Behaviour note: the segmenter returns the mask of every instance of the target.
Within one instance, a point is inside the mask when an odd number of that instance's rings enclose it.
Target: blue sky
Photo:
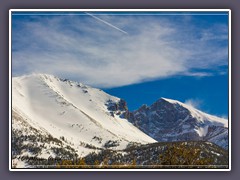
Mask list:
[[[206,112],[220,116],[228,117],[228,14],[223,12],[111,12],[69,12],[15,12],[12,16],[12,76],[34,73],[46,73],[70,79],[103,89],[111,94],[126,99],[131,110],[137,109],[142,104],[149,105],[161,97],[172,98],[192,105]]]

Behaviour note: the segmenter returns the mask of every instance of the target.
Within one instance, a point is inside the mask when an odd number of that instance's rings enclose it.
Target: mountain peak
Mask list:
[[[158,100],[163,100],[168,102],[171,103],[182,103],[179,101],[170,99],[168,98],[162,97]]]
[[[227,119],[226,119],[212,115],[206,113],[190,105],[183,103],[179,101],[166,98],[163,98],[163,97],[159,99],[160,101],[164,100],[162,101],[168,102],[172,104],[177,104],[189,110],[193,116],[197,116],[202,115],[206,116],[210,119],[214,120],[215,121],[224,121],[222,122],[226,125],[224,126],[227,126]],[[224,122],[225,120],[226,122],[226,123]]]
[[[182,141],[195,140],[193,141],[212,139],[213,141],[213,137],[218,136],[218,138],[214,138],[218,144],[225,144],[222,146],[227,147],[226,136],[227,135],[228,121],[225,119],[210,115],[199,110],[189,105],[183,103],[179,101],[166,98],[161,98],[151,105],[146,107],[142,106],[137,110],[134,111],[130,116],[130,121],[144,132],[159,141]]]
[[[126,102],[116,97],[110,95],[99,89],[93,88],[67,79],[63,79],[47,74],[32,74],[14,78],[12,79],[12,89],[13,109],[18,114],[22,115],[37,129],[44,129],[54,137],[59,138],[64,135],[64,139],[68,139],[73,144],[72,147],[76,148],[81,153],[83,148],[86,151],[91,151],[84,146],[87,144],[92,144],[87,147],[93,146],[96,148],[104,148],[110,145],[117,149],[124,149],[130,142],[145,143],[155,142],[155,140],[145,134],[138,129],[125,119],[120,117],[123,111],[127,111],[127,107]],[[115,113],[109,110],[108,104],[113,105],[117,112]]]

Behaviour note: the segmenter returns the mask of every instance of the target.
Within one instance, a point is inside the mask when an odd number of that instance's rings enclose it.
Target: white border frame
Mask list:
[[[10,9],[9,12],[9,171],[231,171],[231,10],[229,9]],[[228,28],[229,33],[228,40],[228,72],[229,80],[228,78],[229,84],[228,91],[229,95],[228,108],[228,113],[229,117],[228,121],[229,149],[229,169],[29,169],[31,168],[22,169],[12,168],[12,158],[11,160],[12,154],[11,139],[12,125],[11,127],[12,119],[12,63],[12,50],[11,45],[12,41],[11,37],[12,35],[12,31],[11,27],[12,23],[12,12],[24,12],[22,11],[29,12],[89,12],[87,11],[94,12],[130,12],[128,11],[137,12],[228,12]],[[191,15],[193,14],[188,14]]]

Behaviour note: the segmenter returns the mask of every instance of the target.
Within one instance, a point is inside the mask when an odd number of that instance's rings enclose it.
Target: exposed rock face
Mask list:
[[[185,141],[193,141],[206,140],[215,143],[220,146],[226,149],[228,148],[228,128],[223,125],[225,124],[220,121],[215,121],[216,117],[214,117],[214,121],[210,118],[213,117],[202,112],[195,109],[189,109],[181,103],[174,102],[174,103],[162,98],[160,99],[150,106],[144,105],[137,110],[133,112],[125,111],[124,117],[128,119],[132,123],[141,130],[156,140],[160,142]]]
[[[126,101],[122,100],[124,99],[119,99],[121,100],[117,102],[114,102],[110,100],[106,103],[106,105],[112,116],[114,116],[114,114],[119,115],[120,115],[120,116],[125,118],[125,115],[128,111],[128,109]]]

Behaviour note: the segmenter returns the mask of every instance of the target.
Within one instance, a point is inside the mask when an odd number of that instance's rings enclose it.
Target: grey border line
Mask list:
[[[226,16],[229,14],[93,14],[95,15],[104,16],[111,15],[118,16],[137,15],[141,16],[139,15],[148,16],[165,16],[172,15],[176,16],[177,15],[181,16],[181,15],[185,16],[190,15],[195,16],[200,15],[198,16],[205,15],[219,15]],[[38,16],[45,15],[50,16],[48,15],[52,16],[50,15],[55,16],[61,16],[74,15],[83,16],[87,16],[87,14],[66,14],[68,13],[64,14],[36,14],[32,13],[34,14],[13,14],[13,16],[28,16],[26,15],[34,16]]]
[[[239,172],[240,163],[239,159],[240,145],[238,138],[240,134],[238,127],[240,127],[240,113],[239,109],[240,105],[240,85],[239,81],[240,73],[240,55],[239,51],[240,43],[240,2],[237,0],[228,1],[230,0],[203,0],[199,1],[185,0],[180,1],[176,0],[155,1],[151,0],[146,1],[144,0],[123,0],[119,1],[109,0],[84,0],[80,1],[72,0],[65,1],[65,0],[52,1],[46,0],[36,1],[20,0],[0,0],[0,25],[1,29],[0,34],[0,80],[1,84],[0,89],[0,109],[1,129],[0,133],[1,143],[0,153],[2,156],[0,159],[0,174],[3,179],[33,180],[31,179],[39,180],[52,178],[60,180],[67,180],[70,176],[72,180],[87,179],[92,179],[105,180],[109,179],[113,180],[132,179],[145,180],[150,178],[153,179],[188,180],[192,179],[197,180],[209,179],[214,180],[238,180],[240,176],[240,170]],[[146,172],[137,173],[131,172],[81,172],[81,174],[72,172],[59,173],[39,172],[32,173],[24,172],[9,172],[8,169],[9,160],[8,155],[8,97],[8,28],[8,10],[11,8],[230,8],[232,12],[232,91],[232,117],[234,126],[232,128],[232,141],[233,145],[232,152],[232,171],[227,173],[209,172],[196,172],[192,173],[186,172],[173,172],[169,173],[155,172],[156,173]]]
[[[224,171],[231,170],[231,143],[229,143],[229,147],[228,151],[229,155],[228,161],[228,165],[220,165],[216,167],[229,167],[227,168],[205,168],[201,170],[210,171]],[[65,9],[67,10],[57,9],[49,9],[50,15],[56,15],[53,13],[58,12],[62,12],[62,15],[68,15],[70,14],[66,12],[75,12],[75,15],[79,15],[76,13],[84,13],[80,15],[88,15],[92,16],[92,15],[85,12],[84,10],[80,9],[71,10]],[[29,169],[34,169],[37,171],[47,171],[51,169],[44,168],[40,169],[34,168],[13,168],[11,162],[12,158],[11,159],[12,155],[10,151],[9,154],[9,164],[10,162],[9,169],[12,171],[16,171],[26,169],[26,171]],[[9,13],[9,22],[12,23],[12,16],[14,13],[27,12],[33,12],[33,14],[35,14],[34,12],[43,12],[43,8],[38,11],[34,9],[35,10],[18,9],[20,10],[10,10]],[[121,9],[117,10],[111,9],[107,10],[101,9],[99,10],[93,9],[89,12],[112,12],[114,11],[115,13],[122,12],[135,11],[131,9]],[[165,12],[179,12],[174,14],[181,14],[181,12],[185,13],[186,12],[190,12],[186,15],[192,15],[191,12],[194,12],[198,10],[194,9],[189,9],[188,11],[173,9],[169,9],[169,11],[168,10],[164,11]],[[173,169],[167,168],[154,168],[150,169],[146,168],[142,168],[143,171],[168,171]],[[198,169],[193,169],[187,168],[189,169],[179,168],[172,168],[176,171],[198,171]],[[224,11],[219,9],[219,11],[224,12],[228,15],[228,19],[231,20],[231,12],[230,10],[226,10]],[[11,66],[11,70],[9,67],[9,76],[11,76],[12,78],[12,58],[9,62],[9,66]],[[201,9],[200,12],[213,12],[208,14],[213,15],[211,14],[218,11],[213,11],[206,9]],[[163,12],[161,9],[155,9],[151,11],[151,8],[147,13],[149,12],[154,12],[159,13]],[[231,63],[231,59],[230,61],[231,53],[231,49],[229,49],[228,54],[228,61],[230,65]],[[231,27],[230,21],[228,25],[228,29],[229,31],[228,36],[231,37],[230,33]],[[232,94],[228,93],[228,104],[231,103],[231,95]],[[228,128],[231,121],[231,116],[228,115]],[[12,48],[13,47],[9,47],[9,56],[12,57],[11,55],[12,51],[11,50]],[[131,171],[137,171],[138,168],[134,169],[135,168],[127,168]],[[11,25],[9,23],[9,29],[10,35],[12,35],[11,29]],[[184,165],[173,165],[173,167],[181,167]],[[231,43],[231,39],[229,38],[228,37],[228,41],[229,45]],[[231,74],[228,73],[229,80],[231,80]],[[197,165],[189,165],[187,166],[194,167],[199,166]],[[89,171],[90,171],[91,168],[85,168],[84,170]],[[228,66],[228,71],[231,72],[231,67]],[[9,35],[10,41],[10,46],[11,46],[11,42],[12,38]],[[230,142],[230,137],[231,131],[228,135],[229,140]],[[228,84],[228,89],[230,89],[230,81]],[[98,171],[102,168],[98,167],[100,168],[96,168],[96,171]],[[11,104],[11,108],[9,105],[9,112],[11,111],[11,109],[12,105]],[[122,168],[118,169],[115,170],[120,172]],[[11,103],[12,104],[12,100],[10,96],[9,99]],[[9,117],[12,117],[12,113],[9,113]],[[74,171],[72,169],[68,168],[66,168],[70,171]],[[105,168],[111,171],[112,171],[112,168]],[[42,165],[38,165],[41,167],[46,167],[46,166]],[[9,87],[9,92],[12,87],[10,85]],[[11,144],[9,142],[9,148],[11,148]],[[57,166],[48,166],[48,164],[47,167],[56,167]],[[11,78],[9,77],[9,81],[12,82]],[[11,125],[11,129],[9,129],[10,132],[12,129],[12,123]],[[229,106],[229,110],[231,110],[231,106]],[[84,171],[82,170],[84,169],[79,169],[79,171]],[[10,135],[9,140],[10,142],[11,136],[11,135]],[[147,12],[141,11],[140,12],[145,13]],[[206,167],[210,167],[213,165],[210,165]],[[154,166],[152,165],[146,165],[149,166]],[[134,12],[139,12],[138,10]],[[122,32],[126,33],[125,31]],[[57,168],[55,169],[56,172]],[[166,167],[168,166],[167,164]],[[138,166],[141,167],[143,166]]]

